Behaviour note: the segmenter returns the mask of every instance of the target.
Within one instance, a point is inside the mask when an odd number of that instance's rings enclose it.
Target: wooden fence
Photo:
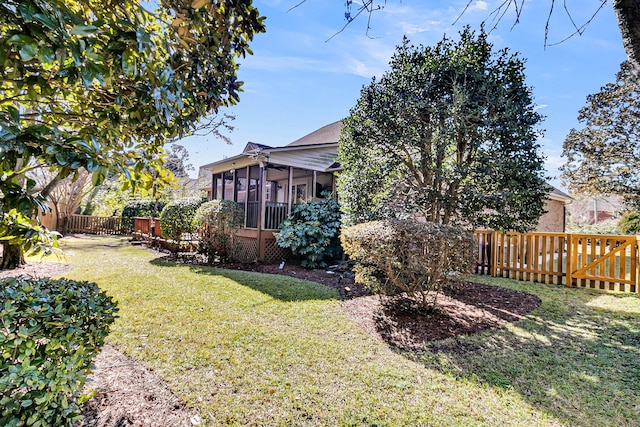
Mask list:
[[[602,289],[640,293],[639,254],[640,236],[571,234],[561,233],[503,233],[492,231],[479,230],[474,233],[478,246],[478,257],[475,268],[475,273],[528,281],[561,284],[570,286]]]
[[[84,215],[72,215],[62,218],[61,229],[63,233],[77,233],[100,234],[107,234],[114,235],[127,234],[131,231],[123,226],[122,217],[104,217]]]
[[[526,281],[560,284],[571,286],[640,293],[640,236],[573,234],[532,232],[534,233],[499,232],[488,230],[476,230],[474,234],[478,247],[478,257],[475,264],[475,273]],[[100,217],[81,215],[73,215],[63,218],[63,233],[120,234],[127,234],[133,231],[123,225],[121,217]],[[162,236],[159,218],[134,218],[134,231],[158,238]]]

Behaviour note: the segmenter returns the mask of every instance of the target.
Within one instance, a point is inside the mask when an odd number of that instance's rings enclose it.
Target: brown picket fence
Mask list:
[[[70,215],[72,216],[63,217],[61,223],[61,229],[63,234],[74,233],[101,234],[116,235],[127,234],[131,231],[123,226],[122,217],[105,217],[85,215]]]
[[[488,230],[476,230],[474,234],[478,245],[478,257],[475,267],[475,273],[535,282],[562,284],[569,286],[611,290],[636,293],[640,292],[639,255],[640,236],[604,235],[535,232],[531,233],[499,232]]]

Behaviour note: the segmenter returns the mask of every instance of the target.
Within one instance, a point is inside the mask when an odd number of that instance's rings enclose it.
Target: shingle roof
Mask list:
[[[315,145],[338,142],[342,126],[342,121],[340,120],[325,126],[287,145],[288,147],[306,145]]]

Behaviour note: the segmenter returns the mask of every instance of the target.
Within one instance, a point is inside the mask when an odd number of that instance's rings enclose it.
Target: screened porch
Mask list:
[[[213,174],[213,186],[212,198],[219,200],[234,200],[242,206],[243,212],[243,228],[267,230],[278,230],[282,221],[287,218],[297,204],[320,199],[335,194],[334,174],[330,172],[322,172],[288,166],[273,165],[268,163],[263,165],[250,165]]]

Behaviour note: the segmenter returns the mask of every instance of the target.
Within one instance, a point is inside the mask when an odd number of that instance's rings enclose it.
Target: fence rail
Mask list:
[[[122,217],[104,217],[84,215],[72,215],[62,218],[62,226],[61,228],[63,233],[77,233],[100,234],[120,235],[129,233],[129,230],[123,226]]]
[[[561,284],[571,286],[613,290],[625,292],[640,292],[639,253],[640,236],[597,235],[556,233],[502,233],[478,229],[474,234],[478,245],[478,257],[475,268],[475,273],[526,281]]]
[[[571,286],[640,293],[640,236],[603,235],[555,233],[504,233],[488,230],[476,230],[474,234],[478,247],[478,257],[475,263],[475,273],[526,281],[560,284]],[[121,217],[101,217],[82,215],[72,215],[63,218],[63,233],[117,234],[127,234],[132,231],[124,226]],[[163,236],[158,218],[134,218],[134,230],[146,234],[152,234],[157,237]],[[281,219],[273,212],[273,224]],[[251,208],[248,213],[254,213]]]

